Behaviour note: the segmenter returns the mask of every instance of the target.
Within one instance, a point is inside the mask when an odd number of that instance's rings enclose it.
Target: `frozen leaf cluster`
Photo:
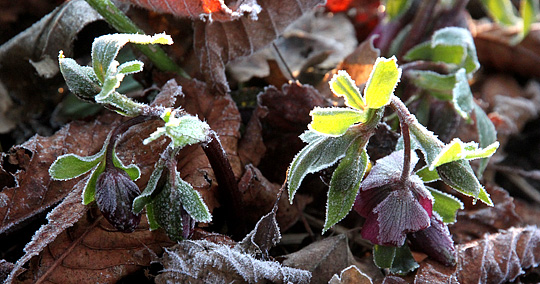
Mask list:
[[[169,35],[161,34],[151,36],[136,34],[111,34],[99,37],[94,40],[92,47],[92,66],[81,66],[73,59],[64,57],[63,53],[61,50],[58,57],[60,69],[70,90],[81,99],[99,103],[110,107],[123,114],[131,116],[138,115],[144,106],[115,91],[126,75],[136,73],[142,71],[144,64],[140,61],[136,60],[127,62],[121,64],[115,59],[122,47],[129,42],[140,44],[172,44],[172,40]]]
[[[200,120],[196,117],[187,114],[181,115],[175,110],[167,109],[162,113],[162,118],[165,122],[164,126],[159,128],[147,138],[143,142],[143,144],[147,144],[164,135],[171,138],[173,148],[182,148],[185,146],[202,142],[207,140],[209,136],[210,128],[207,123]]]

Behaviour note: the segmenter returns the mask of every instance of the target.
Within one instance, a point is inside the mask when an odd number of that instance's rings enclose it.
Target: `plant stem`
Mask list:
[[[137,116],[126,121],[122,123],[118,126],[112,130],[110,139],[106,149],[106,165],[105,163],[106,168],[115,168],[114,163],[113,154],[116,144],[121,136],[131,127],[138,124],[154,119],[159,118],[154,116]]]
[[[391,100],[390,105],[394,110],[398,117],[399,118],[401,131],[404,143],[404,158],[403,169],[402,174],[400,179],[402,183],[408,180],[410,174],[411,152],[411,145],[409,129],[409,124],[417,123],[416,118],[409,111],[403,102],[396,96],[392,96]]]
[[[411,33],[406,37],[404,41],[398,54],[398,58],[401,58],[407,51],[420,42],[425,34],[426,29],[430,26],[428,22],[432,19],[435,6],[438,4],[439,0],[433,0],[429,1],[421,1],[420,7],[418,9],[415,17],[412,23]]]
[[[145,34],[143,30],[141,29],[134,23],[121,11],[114,5],[111,0],[86,0],[87,3],[106,19],[106,21],[118,31],[122,33],[128,33]],[[155,45],[136,45],[137,48],[144,54],[160,69],[164,71],[172,71],[177,73],[181,76],[189,79],[190,77],[187,73],[172,60],[167,55],[161,48]]]
[[[223,204],[229,208],[227,211],[227,222],[232,231],[232,235],[239,238],[243,237],[245,233],[245,215],[241,196],[235,176],[226,153],[221,144],[215,132],[211,131],[209,135],[209,141],[202,145],[202,147],[209,161],[214,173],[219,186],[219,195],[224,200]]]

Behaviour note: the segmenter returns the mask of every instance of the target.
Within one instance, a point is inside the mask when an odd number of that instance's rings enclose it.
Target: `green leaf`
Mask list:
[[[448,27],[436,31],[432,37],[431,41],[420,44],[408,51],[404,58],[406,61],[426,60],[450,64],[450,67],[455,66],[465,68],[467,75],[470,75],[480,68],[474,43],[472,36],[467,29],[455,27]]]
[[[438,213],[441,217],[444,223],[449,224],[447,223],[452,223],[456,222],[456,218],[457,210],[465,209],[463,203],[458,199],[452,195],[442,192],[430,187],[426,186],[432,195],[434,199],[433,210]]]
[[[483,149],[479,149],[477,142],[471,142],[465,143],[460,140],[455,138],[441,150],[439,154],[429,166],[429,170],[433,170],[440,165],[459,160],[464,159],[468,160],[472,159],[483,158],[489,157],[494,154],[498,147],[500,143],[496,142]]]
[[[490,206],[494,205],[484,188],[479,182],[474,173],[468,161],[464,160],[458,160],[441,165],[437,169],[439,175],[443,181],[457,191],[465,195],[473,197],[474,199],[473,204],[478,199]]]
[[[166,120],[165,126],[159,128],[147,138],[143,142],[143,144],[147,144],[153,141],[163,135],[170,137],[175,148],[183,148],[184,146],[207,141],[210,130],[209,125],[194,116],[188,115],[183,115],[177,118],[173,113],[169,116],[167,116],[168,121]]]
[[[192,186],[192,185],[182,179],[181,178],[179,173],[177,173],[176,188],[179,192],[179,196],[183,205],[183,207],[190,215],[195,221],[200,222],[209,222],[213,219],[208,209],[201,196]]]
[[[470,114],[473,109],[475,104],[474,102],[472,93],[469,86],[465,69],[462,68],[455,73],[456,84],[452,91],[453,95],[453,100],[452,98],[453,105],[459,115],[466,119],[470,119]]]
[[[299,136],[299,137],[304,143],[308,143],[308,144],[322,138],[327,137],[327,135],[322,134],[312,130],[306,130],[306,131]]]
[[[396,86],[401,76],[401,70],[397,65],[397,60],[394,56],[389,59],[381,57],[377,58],[372,71],[366,84],[364,92],[367,108],[377,109],[380,108],[388,104]]]
[[[101,82],[99,81],[92,68],[85,66],[81,66],[73,59],[64,57],[62,51],[60,51],[59,58],[59,64],[60,70],[63,76],[70,91],[79,97],[83,99],[89,100],[93,101],[95,96],[101,91]]]
[[[118,73],[121,73],[126,75],[135,73],[140,72],[143,70],[144,63],[138,60],[134,60],[132,61],[126,62],[118,66]]]
[[[497,137],[495,128],[492,122],[483,110],[476,104],[474,104],[474,109],[476,120],[476,124],[478,132],[479,138],[479,143],[480,147],[485,148],[492,143],[496,142]],[[489,158],[483,158],[480,162],[480,164],[477,170],[477,174],[478,178],[481,178],[483,172],[487,166]]]
[[[411,70],[406,73],[411,79],[416,86],[430,91],[445,92],[449,93],[448,98],[449,100],[451,97],[450,93],[454,88],[456,83],[456,79],[454,74],[444,75],[431,71],[417,70]]]
[[[540,13],[539,4],[537,0],[521,0],[520,7],[520,12],[522,19],[522,24],[523,26],[519,36],[520,40],[521,39],[525,38],[531,29],[531,25],[535,22],[537,18]]]
[[[375,264],[380,268],[391,268],[395,258],[396,254],[397,247],[386,246],[378,245],[374,245],[373,250],[373,259]]]
[[[146,215],[148,220],[149,226],[149,230],[152,231],[157,229],[161,227],[160,226],[155,218],[154,209],[153,203],[150,203],[146,205]]]
[[[315,140],[303,148],[294,158],[289,168],[287,181],[288,181],[289,202],[292,204],[294,196],[302,181],[307,174],[316,172],[323,169],[331,166],[344,156],[347,149],[357,134],[348,132],[343,135],[338,137],[330,137],[326,136]]]
[[[104,172],[105,168],[105,161],[102,160],[99,164],[92,172],[86,184],[82,196],[83,194],[83,202],[84,206],[89,204],[95,200],[96,184],[98,178],[100,174]]]
[[[386,0],[384,4],[385,8],[386,15],[390,20],[394,20],[396,19],[402,15],[408,10],[411,5],[412,1],[410,0]]]
[[[431,170],[430,170],[428,166],[424,166],[424,167],[417,171],[416,174],[417,175],[421,178],[424,183],[428,183],[440,180],[440,178],[436,170],[437,169]]]
[[[172,40],[170,36],[163,34],[157,34],[153,36],[134,34],[112,34],[101,36],[95,39],[92,46],[92,63],[94,71],[99,81],[104,82],[109,72],[110,67],[117,55],[119,51],[126,43],[130,42],[138,44],[172,44]]]
[[[337,74],[333,76],[333,77],[329,83],[331,91],[337,96],[345,98],[345,104],[350,107],[360,110],[365,110],[365,104],[359,90],[354,81],[345,70],[339,70]]]
[[[375,264],[380,268],[388,268],[391,273],[401,274],[405,274],[419,267],[418,263],[414,259],[410,250],[406,243],[401,247],[391,247],[387,246],[375,245],[373,249],[373,256]]]
[[[148,206],[152,200],[154,192],[163,173],[164,167],[162,163],[158,162],[155,167],[150,177],[144,190],[139,196],[134,199],[133,204],[133,212],[138,213],[142,211],[145,206]]]
[[[510,0],[481,0],[487,10],[488,14],[498,23],[508,26],[512,26],[518,22],[516,15],[515,10]]]
[[[138,166],[134,164],[130,164],[129,166],[125,166],[118,157],[115,151],[113,154],[113,162],[114,166],[123,170],[127,173],[131,180],[135,181],[136,180],[140,177],[140,170]]]
[[[366,121],[366,117],[364,112],[355,109],[345,108],[324,108],[316,107],[309,113],[312,117],[312,121],[308,128],[324,134],[335,136],[339,136],[345,133],[350,126],[356,123]]]
[[[434,134],[418,122],[414,122],[409,124],[410,133],[412,134],[411,136],[419,147],[423,154],[428,164],[432,164],[435,159],[439,154],[444,145]]]
[[[352,208],[362,180],[368,165],[369,159],[365,149],[366,141],[363,137],[359,137],[348,148],[345,156],[340,162],[332,176],[329,189],[326,210],[326,219],[322,233],[323,233],[340,221],[349,213]]]
[[[166,182],[164,186],[152,202],[153,206],[153,211],[155,219],[159,225],[163,228],[172,241],[179,241],[183,239],[182,235],[183,229],[182,214],[181,216],[182,209],[181,192],[172,186],[170,182]]]
[[[60,156],[56,159],[54,163],[50,166],[49,170],[49,174],[53,179],[58,180],[68,180],[82,175],[88,172],[98,164],[102,160],[104,152],[100,151],[100,152],[92,156],[87,157],[83,157],[73,154],[68,154]]]

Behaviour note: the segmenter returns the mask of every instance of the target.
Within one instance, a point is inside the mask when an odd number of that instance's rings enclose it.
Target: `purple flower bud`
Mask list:
[[[432,208],[433,198],[417,175],[412,175],[405,181],[400,180],[403,162],[403,152],[400,151],[378,160],[368,176],[362,183],[353,208],[362,216],[367,218],[361,232],[362,237],[375,244],[387,246],[403,246],[406,238],[406,234],[424,229],[430,226],[430,218],[432,214]],[[414,154],[411,161],[411,170],[414,166],[418,159]]]
[[[442,218],[436,213],[434,213],[431,218],[431,226],[426,229],[409,234],[409,239],[411,244],[411,248],[425,253],[433,259],[447,266],[452,266],[456,264],[457,253],[456,252],[453,241],[449,232],[447,225],[443,223]]]
[[[124,232],[133,232],[138,225],[141,219],[141,214],[134,214],[132,211],[132,205],[133,201],[140,193],[138,186],[133,182],[125,171],[117,168],[106,168],[104,172],[98,177],[96,184],[96,192],[95,197],[98,207],[106,219],[118,230]]]

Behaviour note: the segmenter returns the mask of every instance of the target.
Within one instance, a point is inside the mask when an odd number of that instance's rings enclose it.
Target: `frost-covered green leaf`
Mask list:
[[[456,218],[457,210],[462,210],[464,207],[463,203],[458,199],[452,195],[442,192],[430,187],[426,186],[426,187],[430,192],[434,199],[433,210],[439,214],[443,221],[443,222],[447,224],[456,222]]]
[[[389,20],[393,20],[399,17],[405,13],[409,8],[411,6],[412,0],[385,0],[384,3],[386,15],[389,19]]]
[[[101,36],[94,40],[92,47],[92,65],[97,78],[103,83],[108,74],[109,67],[113,62],[121,48],[128,42],[139,44],[172,44],[173,42],[170,36],[163,34],[157,34],[153,36],[134,34],[111,34],[107,35]]]
[[[135,60],[127,62],[120,64],[117,69],[118,73],[126,74],[124,75],[140,72],[143,70],[144,63],[138,60]]]
[[[326,218],[323,230],[323,233],[345,217],[352,208],[361,182],[369,162],[368,156],[364,148],[366,143],[364,137],[358,137],[348,148],[345,156],[340,162],[333,174],[330,182],[326,210]]]
[[[113,162],[114,166],[123,170],[127,173],[131,180],[135,181],[136,180],[140,177],[140,170],[138,166],[134,164],[129,164],[131,165],[126,166],[121,162],[116,153],[114,153],[113,156]]]
[[[335,136],[339,136],[345,133],[350,126],[356,123],[366,121],[365,113],[356,109],[346,108],[324,108],[316,107],[309,113],[312,117],[312,121],[308,128],[324,134]]]
[[[313,141],[302,149],[294,158],[289,168],[287,181],[288,181],[289,202],[293,203],[294,196],[302,181],[307,174],[316,172],[323,169],[331,166],[345,155],[347,149],[356,136],[354,133],[347,133],[338,137],[322,137]]]
[[[358,88],[355,83],[346,71],[341,70],[334,76],[329,83],[331,91],[336,95],[345,98],[345,104],[350,107],[360,110],[365,110],[365,104],[363,99]]]
[[[160,226],[157,221],[155,217],[154,210],[154,205],[151,203],[150,203],[146,205],[146,214],[149,225],[149,230],[152,231],[157,229],[161,227]]]
[[[476,104],[474,104],[474,109],[476,120],[476,124],[478,132],[479,140],[479,144],[481,148],[485,148],[489,145],[495,143],[497,139],[496,131],[494,126],[492,122],[483,110]],[[478,178],[481,178],[483,172],[487,166],[489,159],[484,157],[480,162],[480,164],[477,170],[477,174]]]
[[[208,124],[194,116],[188,115],[183,115],[177,118],[174,112],[164,117],[166,123],[164,126],[159,128],[147,138],[143,142],[143,144],[147,144],[164,135],[165,135],[171,138],[174,148],[181,148],[185,146],[202,142],[207,141],[210,128]]]
[[[527,36],[531,29],[531,25],[537,20],[539,13],[540,15],[539,2],[536,0],[521,0],[520,7],[520,12],[522,19],[522,28],[518,37],[520,41]]]
[[[495,142],[483,149],[479,148],[477,142],[471,142],[465,143],[460,140],[455,138],[448,144],[443,147],[443,148],[434,160],[429,166],[429,170],[433,170],[440,165],[459,160],[463,159],[468,160],[473,159],[484,158],[489,157],[494,154],[498,147],[500,143]]]
[[[304,143],[308,143],[308,144],[315,141],[315,140],[323,138],[327,136],[327,135],[322,134],[312,130],[306,130],[306,131],[299,136],[299,137]]]
[[[375,245],[373,249],[373,256],[375,264],[380,268],[388,268],[391,273],[401,274],[405,274],[419,267],[418,263],[416,263],[408,246],[406,244],[401,247],[391,247],[385,246]]]
[[[423,154],[428,164],[434,163],[433,162],[440,152],[444,145],[434,134],[418,122],[414,122],[409,124],[410,133],[412,134],[411,137],[419,147]]]
[[[377,58],[372,71],[366,84],[364,93],[367,108],[378,109],[388,104],[396,86],[401,76],[401,70],[397,65],[397,60],[394,56],[389,59],[381,57]]]
[[[93,168],[102,160],[104,152],[102,148],[102,151],[94,155],[86,157],[82,157],[74,154],[68,154],[60,156],[56,159],[54,163],[50,166],[49,170],[49,174],[53,179],[58,180],[66,180],[78,177],[85,173],[89,171]]]
[[[448,63],[452,66],[465,68],[467,76],[473,73],[480,67],[473,39],[469,31],[463,28],[453,27],[446,27],[435,32],[430,41],[418,45],[409,50],[403,58],[408,61],[425,60]]]
[[[425,166],[416,172],[416,176],[417,175],[421,178],[424,183],[434,182],[435,181],[440,180],[440,178],[436,170],[430,170],[428,166]]]
[[[177,173],[176,184],[176,189],[180,192],[179,196],[184,208],[196,222],[211,222],[212,217],[206,205],[202,199],[201,195],[192,187],[192,185],[182,179],[181,178],[179,173]]]
[[[475,198],[474,202],[478,199],[490,206],[493,206],[493,203],[489,197],[489,194],[485,191],[484,187],[480,184],[467,160],[459,160],[441,165],[437,169],[439,175],[443,181],[457,191],[465,195]]]
[[[101,161],[97,167],[93,170],[86,184],[82,195],[83,197],[83,202],[81,202],[85,205],[89,204],[95,200],[96,184],[98,178],[100,174],[104,172],[105,168],[105,161]]]
[[[488,14],[498,23],[508,26],[514,25],[518,22],[518,18],[516,16],[516,12],[514,7],[510,0],[482,0],[481,2],[483,3],[486,9]]]
[[[447,93],[448,99],[452,98],[450,94],[456,83],[455,74],[443,75],[432,71],[426,70],[410,70],[407,74],[411,79],[414,84],[419,87],[430,91],[434,91],[442,93]]]
[[[470,114],[474,108],[475,103],[474,102],[472,93],[469,86],[465,69],[462,68],[455,73],[456,84],[452,91],[452,98],[453,105],[455,109],[459,115],[466,119],[470,119]]]
[[[154,217],[159,226],[163,228],[171,239],[175,241],[179,241],[183,239],[182,235],[183,229],[181,210],[182,206],[181,193],[178,189],[173,187],[170,182],[167,182],[161,190],[153,200],[153,211]]]
[[[150,177],[144,190],[139,196],[134,199],[133,204],[133,212],[138,213],[142,211],[144,207],[148,205],[152,200],[155,190],[162,175],[164,168],[163,164],[159,163],[155,167]]]
[[[94,96],[101,92],[101,84],[91,67],[81,66],[74,60],[70,58],[65,58],[61,50],[58,58],[60,70],[70,91],[79,97],[84,99],[93,101]]]

